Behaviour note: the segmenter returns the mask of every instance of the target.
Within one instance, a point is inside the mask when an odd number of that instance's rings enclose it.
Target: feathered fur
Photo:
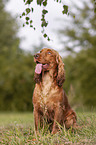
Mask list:
[[[33,95],[34,114],[35,124],[35,128],[37,132],[38,128],[44,126],[44,118],[46,118],[46,122],[49,124],[51,124],[49,128],[52,132],[53,134],[57,132],[59,130],[58,123],[61,125],[65,125],[66,128],[70,128],[72,126],[76,126],[76,116],[75,112],[71,109],[70,105],[69,105],[67,97],[62,87],[63,83],[65,79],[64,64],[59,54],[54,50],[45,48],[46,49],[42,49],[41,52],[34,55],[34,61],[39,64],[42,64],[42,69],[41,73],[37,74],[35,71],[34,79],[36,83]]]

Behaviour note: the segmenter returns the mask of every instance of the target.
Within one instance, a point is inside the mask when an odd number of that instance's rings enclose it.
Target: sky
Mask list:
[[[56,32],[61,26],[61,21],[57,19],[67,19],[65,18],[69,16],[67,16],[62,14],[62,10],[63,10],[62,4],[60,4],[56,2],[53,0],[48,0],[48,3],[46,9],[48,10],[48,14],[46,14],[46,19],[49,23],[45,31],[49,36],[51,40],[52,41],[48,42],[47,39],[43,38],[41,31],[42,30],[40,26],[41,26],[41,20],[40,22],[41,16],[41,12],[42,8],[35,3],[35,0],[33,4],[34,5],[32,5],[34,9],[34,13],[31,15],[29,16],[33,18],[34,27],[35,25],[36,29],[37,30],[34,30],[28,26],[22,27],[24,26],[22,26],[25,21],[25,18],[20,19],[19,17],[26,8],[26,6],[24,4],[23,0],[10,0],[6,5],[5,9],[9,12],[10,12],[12,16],[16,18],[18,23],[20,27],[18,34],[18,35],[21,39],[20,47],[23,49],[28,50],[32,50],[32,46],[36,45],[37,47],[40,43],[40,41],[43,41],[45,45],[44,47],[50,46],[52,48],[56,50],[60,49],[62,46],[59,41],[59,38]],[[69,0],[67,0],[67,3],[64,2],[65,5],[66,3],[69,7],[70,10],[70,5]]]

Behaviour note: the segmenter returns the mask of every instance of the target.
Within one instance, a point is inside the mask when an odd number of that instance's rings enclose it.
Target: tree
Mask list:
[[[6,50],[7,52],[7,48],[9,50],[9,54],[12,49],[11,50],[12,46],[13,48],[14,42],[18,47],[19,41],[18,37],[16,37],[16,30],[18,30],[18,26],[15,22],[15,21],[11,16],[11,15],[4,10],[4,4],[2,0],[0,0],[0,55],[1,53],[3,54]]]
[[[68,42],[67,40],[66,43],[64,39],[63,44],[65,44],[64,48],[65,46],[67,50],[68,51],[75,52],[75,54],[72,53],[72,55],[67,57],[64,61],[65,61],[66,72],[67,76],[67,81],[69,81],[69,85],[67,82],[67,88],[65,89],[68,89],[70,82],[73,85],[75,93],[75,99],[77,99],[82,100],[85,105],[90,106],[96,106],[96,16],[93,12],[94,8],[93,1],[89,2],[88,0],[87,2],[83,1],[83,3],[82,1],[83,7],[81,8],[77,6],[76,7],[78,10],[78,16],[73,20],[72,18],[69,23],[71,23],[71,27],[68,27],[63,30],[59,30],[59,34],[61,37],[58,38],[62,38],[67,37]],[[79,47],[80,51],[76,51]],[[68,66],[69,65],[68,69],[66,66]],[[63,34],[64,37],[62,37]]]
[[[65,68],[66,76],[66,80],[64,84],[64,88],[67,92],[68,93],[70,92],[71,94],[72,94],[73,92],[74,96],[71,95],[69,99],[72,101],[71,104],[76,106],[76,104],[90,106],[90,107],[94,106],[95,108],[96,104],[96,73],[95,74],[96,70],[96,50],[93,50],[89,49],[87,50],[83,50],[78,53],[77,53],[75,57],[71,56],[66,56],[68,57],[64,58]],[[71,87],[72,88],[74,89],[72,91]],[[71,89],[71,92],[70,91],[70,89]]]
[[[69,25],[65,26],[64,31],[61,27],[61,30],[58,31],[60,35],[60,36],[65,35],[65,37],[60,37],[58,38],[63,38],[63,40],[61,40],[65,47],[66,45],[66,50],[69,51],[67,50],[71,51],[76,52],[76,49],[78,52],[78,49],[88,49],[94,47],[96,43],[96,15],[92,12],[94,11],[94,7],[93,0],[85,2],[84,0],[81,2],[83,6],[82,8],[75,4],[72,5],[75,7],[75,13],[71,14],[74,15],[75,15],[76,11],[77,13],[77,14],[74,20],[73,17],[69,17],[68,21],[67,19],[67,24]]]
[[[19,47],[20,40],[17,36],[18,29],[18,25],[16,21],[11,15],[10,13],[6,12],[4,8],[4,4],[2,0],[0,0],[0,11],[1,9],[0,16],[0,110],[22,111],[27,111],[32,110],[32,94],[34,87],[34,83],[33,79],[34,71],[33,71],[35,66],[33,61],[33,57],[30,53],[26,53],[22,50]]]

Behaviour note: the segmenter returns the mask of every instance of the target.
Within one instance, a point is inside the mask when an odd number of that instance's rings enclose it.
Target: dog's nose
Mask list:
[[[39,54],[36,54],[34,55],[35,59],[39,58]]]

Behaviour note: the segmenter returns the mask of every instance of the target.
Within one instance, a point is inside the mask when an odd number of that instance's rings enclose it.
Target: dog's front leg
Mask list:
[[[35,126],[35,130],[37,133],[38,130],[38,126],[39,120],[38,109],[37,111],[36,107],[34,107],[34,116]]]
[[[61,124],[61,118],[63,114],[61,107],[60,106],[56,108],[54,117],[54,121],[53,125],[52,134],[58,133],[57,132],[59,128],[59,124]]]

